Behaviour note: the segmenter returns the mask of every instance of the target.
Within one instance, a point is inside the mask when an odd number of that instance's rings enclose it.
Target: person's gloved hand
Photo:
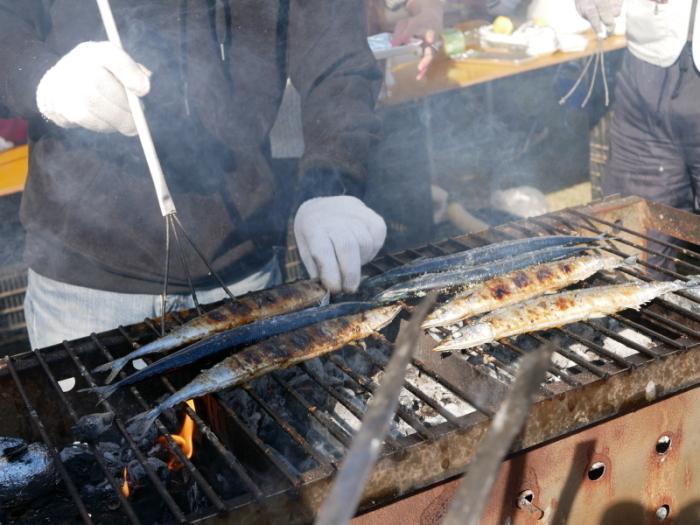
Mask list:
[[[596,34],[601,34],[604,26],[607,29],[608,33],[612,33],[615,25],[615,18],[621,14],[623,0],[576,0],[576,7],[579,13],[590,22],[592,27]]]
[[[136,135],[135,124],[128,104],[125,89],[129,89],[140,98],[150,91],[150,71],[136,62],[124,51],[110,42],[85,42],[80,44],[64,56],[50,69],[44,75],[39,83],[36,95],[37,105],[41,113],[62,128],[82,127],[92,131],[108,133],[116,131],[128,136]]]
[[[311,278],[319,277],[323,285],[334,294],[340,291],[355,292],[359,286],[361,274],[361,266],[374,258],[382,246],[386,236],[386,226],[383,219],[360,200],[350,196],[317,197],[306,201],[299,207],[294,220],[294,231],[301,259]]]
[[[434,46],[443,27],[443,9],[441,0],[409,0],[406,7],[411,16],[400,20],[396,24],[392,38],[392,45],[397,46],[407,44],[414,37],[421,38],[425,46],[422,58],[418,65],[418,71],[417,80],[423,78],[434,58],[436,53]]]

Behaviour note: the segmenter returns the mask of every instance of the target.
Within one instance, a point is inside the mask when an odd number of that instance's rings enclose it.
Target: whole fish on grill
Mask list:
[[[552,235],[505,241],[441,256],[429,258],[422,258],[407,264],[394,268],[375,276],[363,280],[360,287],[367,289],[382,287],[401,279],[422,274],[429,274],[484,264],[506,258],[514,257],[529,252],[540,250],[545,248],[578,244],[590,244],[605,239],[604,235],[593,237],[570,235]]]
[[[587,246],[558,246],[526,253],[513,257],[477,266],[459,269],[440,273],[424,275],[395,285],[385,290],[376,296],[373,300],[383,303],[424,295],[429,291],[435,290],[444,291],[456,288],[463,288],[472,283],[479,282],[507,273],[534,265],[565,258],[590,248]]]
[[[309,325],[337,317],[355,314],[368,310],[377,305],[369,302],[346,302],[316,307],[264,319],[217,334],[181,349],[137,371],[116,383],[109,385],[113,388],[103,390],[105,398],[109,397],[117,389],[137,383],[151,377],[157,376],[172,370],[215,355],[221,352],[250,344]]]
[[[175,406],[184,401],[245,383],[275,370],[286,368],[337,350],[351,342],[366,338],[391,323],[402,309],[403,305],[396,304],[376,308],[357,314],[324,321],[284,334],[263,341],[227,358],[213,367],[202,372],[187,385],[170,396],[154,408],[133,418],[129,426],[130,432],[135,435],[140,435],[152,425],[157,417],[164,411]]]
[[[589,319],[604,317],[626,309],[636,309],[661,295],[698,286],[700,282],[694,278],[686,282],[679,280],[667,282],[657,281],[646,283],[631,283],[594,287],[580,290],[568,291],[534,299],[494,311],[454,333],[433,349],[436,351],[448,351],[469,348],[511,336],[559,327],[564,325]]]
[[[438,307],[427,317],[422,326],[424,329],[444,326],[503,307],[559,290],[577,282],[584,280],[601,270],[611,270],[624,265],[630,265],[636,262],[635,256],[624,259],[611,254],[596,254],[569,258],[561,261],[545,263],[525,268],[484,282]]]
[[[327,292],[318,281],[310,280],[302,280],[268,289],[251,292],[226,303],[204,314],[193,319],[162,337],[143,346],[124,356],[99,366],[92,371],[97,372],[111,371],[104,383],[111,383],[124,366],[134,359],[156,353],[161,353],[198,340],[208,336],[262,319],[290,312],[321,303],[327,296]]]
[[[10,437],[0,437],[0,507],[13,506],[30,501],[54,488],[58,480],[57,470],[46,446],[40,443],[34,443],[28,444],[22,439]]]

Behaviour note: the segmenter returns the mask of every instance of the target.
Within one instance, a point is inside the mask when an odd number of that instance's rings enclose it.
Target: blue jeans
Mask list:
[[[161,295],[127,294],[111,292],[71,285],[42,276],[29,269],[27,290],[24,303],[24,312],[31,345],[35,349],[53,345],[66,340],[71,340],[118,327],[139,322],[147,318],[161,317]],[[281,282],[281,273],[276,256],[259,271],[229,286],[230,291],[237,296],[247,292],[272,286]],[[190,294],[173,294],[166,297],[166,311],[171,312],[194,307]],[[203,304],[215,302],[227,297],[222,288],[216,288],[197,291],[198,300]]]

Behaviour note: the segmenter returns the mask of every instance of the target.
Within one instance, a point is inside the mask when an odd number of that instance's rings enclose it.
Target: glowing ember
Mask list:
[[[130,490],[128,482],[128,471],[126,467],[124,467],[123,472],[123,483],[121,488],[121,492],[123,496],[128,498],[130,495]]]
[[[188,459],[191,458],[194,452],[193,439],[195,426],[194,422],[190,416],[186,414],[183,424],[179,433],[170,435],[173,441],[179,446],[183,453]],[[174,454],[168,463],[168,468],[171,470],[177,470],[183,467]],[[168,447],[168,442],[164,436],[159,436],[159,443],[163,446]],[[187,400],[187,405],[193,410],[195,410],[194,400]]]

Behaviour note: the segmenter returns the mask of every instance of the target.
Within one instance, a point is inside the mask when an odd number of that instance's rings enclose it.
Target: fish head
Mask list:
[[[371,325],[373,330],[380,330],[390,324],[402,310],[404,306],[402,303],[393,304],[384,306],[371,310],[365,314],[367,320]]]
[[[489,323],[477,323],[466,326],[454,333],[433,349],[436,351],[446,351],[473,348],[472,347],[491,342],[495,339],[493,329]]]
[[[622,259],[618,256],[611,253],[600,254],[601,265],[603,270],[613,270],[622,266],[631,266],[637,263],[637,255],[627,257]]]

